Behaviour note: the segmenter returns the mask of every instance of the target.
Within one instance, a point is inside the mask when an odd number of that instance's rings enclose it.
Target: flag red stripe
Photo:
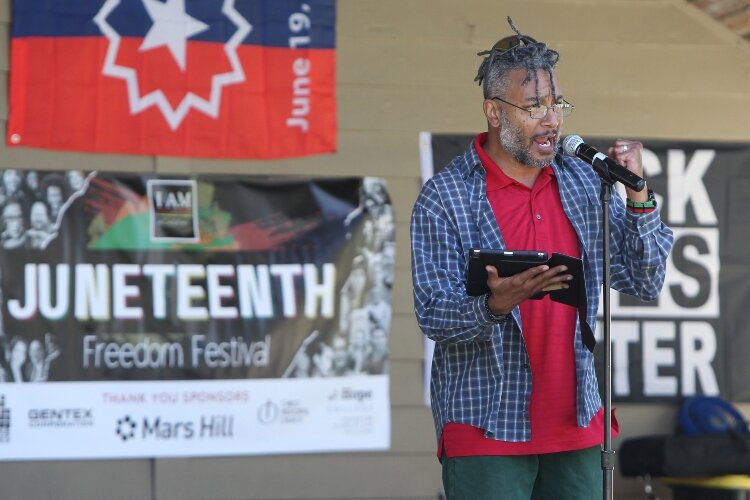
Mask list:
[[[101,74],[110,41],[100,37],[55,38],[51,37],[26,37],[13,40],[11,48],[11,93],[7,143],[13,145],[118,153],[207,157],[274,158],[332,152],[336,146],[335,51],[327,49],[295,50],[255,46],[240,46],[237,51],[245,76],[245,82],[223,86],[216,118],[192,108],[175,129],[170,128],[162,112],[152,106],[132,115],[128,99],[128,86],[123,79]],[[138,98],[160,89],[174,108],[188,91],[205,100],[211,99],[211,76],[232,71],[221,44],[189,42],[185,72],[181,72],[165,47],[139,53],[140,39],[122,39],[116,63],[123,68],[137,67]]]

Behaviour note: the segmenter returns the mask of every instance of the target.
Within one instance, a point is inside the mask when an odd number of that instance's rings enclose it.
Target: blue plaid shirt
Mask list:
[[[532,377],[522,333],[519,307],[503,322],[494,322],[484,307],[484,296],[472,297],[466,294],[465,281],[469,248],[505,249],[504,241],[486,195],[485,171],[472,144],[465,153],[425,183],[413,209],[411,222],[413,287],[417,321],[425,335],[436,342],[432,367],[431,390],[432,408],[438,439],[446,422],[459,422],[484,429],[486,437],[514,442],[531,440],[531,431],[529,411]],[[666,261],[673,242],[672,231],[661,222],[658,210],[645,214],[634,214],[627,210],[621,197],[614,190],[610,207],[611,245],[611,285],[613,289],[650,301],[657,297],[664,282]],[[599,177],[590,166],[575,158],[558,156],[552,166],[557,177],[563,209],[576,232],[581,248],[588,302],[587,321],[594,328],[603,280],[602,272],[603,250],[601,241],[602,225]],[[577,394],[577,425],[586,426],[601,406],[593,355],[581,342],[580,321],[576,327],[575,343]]]

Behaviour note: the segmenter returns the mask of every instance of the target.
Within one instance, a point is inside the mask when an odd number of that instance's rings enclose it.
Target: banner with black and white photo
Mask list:
[[[382,178],[306,179],[239,177],[165,177],[73,171],[45,172],[2,170],[0,254],[1,329],[0,334],[0,460],[260,454],[388,449],[390,442],[388,351],[395,244],[393,209]]]
[[[750,390],[746,382],[750,377],[750,325],[746,313],[750,305],[750,255],[746,233],[750,223],[750,144],[689,142],[641,139],[644,145],[644,177],[657,196],[662,219],[674,231],[675,243],[669,259],[665,283],[660,297],[655,302],[642,302],[629,296],[613,292],[611,296],[611,324],[613,367],[613,399],[624,402],[675,401],[696,394],[719,395],[735,401],[750,401]],[[422,178],[426,179],[464,151],[474,137],[469,135],[446,135],[423,133],[420,137]],[[586,141],[603,152],[613,141],[604,138]],[[597,359],[601,363],[602,346],[598,345]],[[602,326],[600,322],[596,331],[600,341]]]

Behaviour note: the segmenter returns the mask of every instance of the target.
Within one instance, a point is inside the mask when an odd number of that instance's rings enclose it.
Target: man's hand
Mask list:
[[[640,177],[643,177],[642,153],[643,145],[641,142],[621,139],[617,139],[612,147],[608,148],[608,156]],[[643,202],[648,200],[648,192],[645,188],[638,192],[626,188],[626,192],[628,199],[637,202]]]
[[[491,292],[489,298],[488,304],[493,314],[501,315],[508,314],[520,303],[541,292],[568,288],[567,282],[573,279],[573,275],[565,274],[567,266],[558,266],[551,268],[546,265],[540,265],[509,277],[499,277],[497,269],[493,266],[487,266],[488,279],[487,284]]]

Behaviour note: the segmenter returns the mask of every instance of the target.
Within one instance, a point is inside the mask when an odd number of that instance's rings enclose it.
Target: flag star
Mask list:
[[[185,71],[186,59],[186,43],[189,38],[208,29],[208,25],[188,15],[185,10],[184,0],[167,0],[163,2],[156,0],[143,0],[143,4],[152,20],[153,23],[138,51],[144,51],[163,46],[167,46],[173,57],[182,71]]]

